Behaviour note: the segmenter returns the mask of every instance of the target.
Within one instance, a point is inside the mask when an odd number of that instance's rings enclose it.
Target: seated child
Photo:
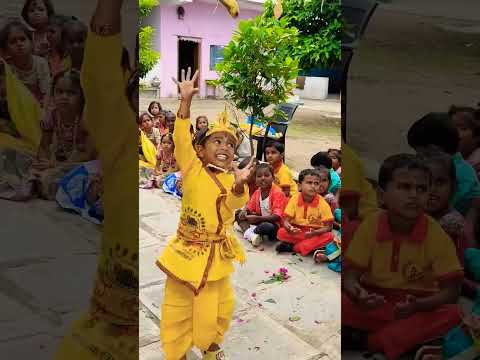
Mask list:
[[[174,147],[173,138],[172,134],[168,134],[162,135],[160,143],[158,147],[156,167],[157,185],[163,182],[164,177],[172,173],[178,171],[178,168],[175,160],[174,153]]]
[[[148,112],[151,116],[153,119],[153,127],[158,129],[161,135],[168,133],[168,129],[166,123],[165,115],[165,111],[162,109],[161,104],[157,101],[152,101],[149,106],[148,108]]]
[[[47,38],[47,30],[49,18],[54,15],[54,8],[50,0],[26,0],[21,13],[23,20],[33,29],[32,33],[34,54],[42,57],[46,57],[49,49],[49,46]]]
[[[432,177],[432,184],[426,210],[428,214],[438,221],[443,230],[448,234],[455,244],[460,263],[463,264],[464,251],[467,247],[465,243],[465,232],[464,234],[465,221],[464,217],[456,210],[451,205],[451,200],[454,194],[456,181],[455,170],[451,156],[440,152],[434,152],[432,153],[424,153],[425,163],[430,170]]]
[[[299,176],[299,186],[300,192],[290,198],[284,212],[284,223],[282,228],[278,231],[277,238],[282,242],[276,247],[277,252],[289,252],[293,251],[302,255],[306,256],[315,250],[322,248],[328,243],[333,240],[332,226],[334,218],[329,205],[318,193],[320,185],[320,175],[315,169],[306,169],[301,172]]]
[[[283,144],[279,142],[273,141],[268,143],[265,147],[265,157],[267,162],[273,167],[274,171],[274,183],[279,186],[287,197],[288,198],[293,196],[298,193],[298,186],[295,182],[292,175],[290,170],[284,163],[284,156],[285,148]]]
[[[169,111],[165,113],[166,125],[169,133],[173,134],[175,126],[176,117],[174,113],[170,111]],[[191,130],[192,126],[190,129],[190,132],[192,132]]]
[[[53,90],[51,95],[52,105],[41,122],[42,136],[36,162],[33,165],[35,170],[33,173],[35,180],[39,184],[40,196],[51,201],[55,198],[59,181],[71,170],[81,163],[94,160],[96,156],[93,145],[85,129],[83,119],[84,97],[80,82],[80,72],[68,70],[60,73],[53,79]],[[70,94],[67,102],[64,94]]]
[[[332,161],[332,166],[333,170],[335,170],[338,175],[341,175],[341,150],[337,149],[328,149],[327,154],[330,158]]]
[[[245,210],[238,217],[240,221],[246,221],[251,226],[244,232],[244,237],[256,247],[260,245],[265,240],[275,241],[277,233],[281,224],[281,219],[287,200],[280,188],[273,184],[273,169],[270,164],[261,163],[256,166],[255,178],[258,188],[250,199]]]
[[[429,113],[413,124],[410,128],[407,136],[409,145],[418,152],[422,152],[429,148],[435,147],[452,156],[456,175],[456,184],[455,193],[453,199],[453,207],[465,216],[470,209],[474,201],[480,197],[480,184],[475,172],[469,163],[464,160],[459,150],[459,145],[460,141],[457,129],[451,124],[447,114],[441,113]]]
[[[153,120],[151,116],[147,113],[145,112],[140,115],[139,120],[139,124],[140,128],[147,137],[152,143],[156,148],[160,145],[161,135],[159,129],[154,127],[153,124]]]
[[[208,119],[206,116],[202,115],[203,116],[198,116],[196,119],[195,132],[197,132],[201,130],[202,129],[208,128],[209,124]]]
[[[3,27],[0,33],[0,47],[9,58],[11,68],[17,77],[32,93],[42,107],[45,105],[46,98],[50,90],[51,79],[50,75],[50,71],[47,60],[41,57],[34,55],[33,50],[33,39],[31,33],[24,24],[18,21],[12,21]],[[16,44],[20,43],[25,44],[21,48]]]
[[[82,67],[83,61],[84,52],[85,44],[88,32],[88,27],[84,23],[77,19],[71,19],[64,24],[62,35],[63,39],[64,39],[66,52],[69,54],[71,61],[71,68],[80,71]],[[119,63],[121,60],[119,58]]]
[[[444,335],[460,322],[457,304],[459,289],[463,275],[454,244],[437,222],[424,213],[428,201],[431,178],[430,170],[415,155],[401,154],[386,158],[379,171],[379,199],[385,209],[369,215],[358,227],[343,259],[342,308],[342,348],[360,350],[366,347],[372,352],[383,353],[388,360],[395,360],[423,343]]]
[[[460,107],[452,106],[449,111],[449,116],[451,123],[455,126],[459,133],[460,140],[459,145],[459,150],[465,160],[473,167],[477,174],[477,176],[480,180],[480,110],[475,110],[474,108],[466,107]]]
[[[47,58],[49,65],[51,76],[54,77],[61,72],[67,70],[71,67],[71,60],[66,51],[66,45],[63,38],[62,39],[63,27],[68,20],[68,16],[54,15],[49,18],[47,31],[48,49],[48,54]]]
[[[323,166],[330,170],[330,184],[327,192],[334,194],[338,201],[339,193],[341,186],[341,181],[340,177],[334,169],[333,166],[333,162],[328,154],[324,152],[319,152],[314,155],[311,159],[310,163],[313,168],[318,168],[321,166]]]

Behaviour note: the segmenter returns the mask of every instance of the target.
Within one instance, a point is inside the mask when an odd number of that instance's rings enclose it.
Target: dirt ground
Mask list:
[[[305,101],[305,105],[298,108],[290,125],[287,133],[286,144],[286,161],[287,165],[296,171],[309,167],[310,158],[317,152],[340,147],[340,101],[338,96],[333,96],[324,101]],[[217,114],[223,110],[226,102],[222,100],[195,100],[192,105],[192,118],[201,115],[205,115],[210,119],[215,119]],[[178,105],[178,99],[160,99],[162,107],[176,112]],[[152,99],[143,97],[140,104],[141,110],[145,110]],[[239,120],[244,119],[245,116],[239,112],[237,116]]]
[[[427,113],[433,111],[447,111],[451,104],[474,106],[480,101],[480,69],[479,65],[480,47],[480,29],[478,20],[474,21],[475,16],[480,19],[480,14],[472,15],[465,8],[463,18],[459,8],[456,14],[441,9],[441,1],[437,4],[437,8],[426,8],[423,14],[414,12],[415,3],[410,10],[401,10],[381,5],[374,14],[359,47],[355,53],[350,67],[348,83],[347,131],[348,141],[364,158],[379,162],[389,155],[400,152],[411,151],[406,140],[406,134],[410,125]],[[435,12],[435,16],[425,16],[430,12]],[[457,8],[456,4],[449,6]]]

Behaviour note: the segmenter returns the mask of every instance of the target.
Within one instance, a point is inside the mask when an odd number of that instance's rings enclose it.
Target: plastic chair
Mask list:
[[[285,145],[286,134],[289,126],[297,109],[300,104],[292,103],[285,103],[277,106],[277,109],[282,110],[286,115],[286,119],[278,118],[274,119],[268,123],[263,137],[256,137],[257,143],[257,153],[256,157],[258,161],[264,160],[264,155],[265,147],[269,140],[274,140],[280,142]],[[279,138],[272,138],[268,136],[269,132],[271,128],[275,130],[276,133],[280,133],[283,135]]]

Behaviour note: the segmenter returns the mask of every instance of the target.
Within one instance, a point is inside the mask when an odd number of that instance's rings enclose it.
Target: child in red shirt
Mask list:
[[[256,166],[256,184],[258,188],[250,199],[247,205],[246,210],[239,214],[239,220],[249,222],[250,228],[245,231],[244,236],[254,246],[259,246],[263,240],[276,240],[277,232],[281,224],[281,219],[287,200],[280,188],[273,184],[273,168],[268,164],[262,163]]]

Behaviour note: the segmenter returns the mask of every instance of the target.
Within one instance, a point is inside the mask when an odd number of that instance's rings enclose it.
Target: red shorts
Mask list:
[[[306,256],[313,251],[324,247],[333,240],[333,233],[329,232],[309,238],[305,238],[305,233],[311,230],[310,228],[301,228],[300,227],[301,231],[297,233],[291,233],[287,232],[285,228],[281,227],[278,232],[277,237],[280,241],[289,243],[294,244],[294,251],[301,254],[302,256]]]
[[[342,312],[341,317],[342,325],[368,331],[368,349],[372,352],[382,352],[390,360],[396,360],[402,355],[431,340],[441,337],[461,322],[458,306],[454,304],[444,305],[427,312],[418,312],[405,319],[395,319],[395,304],[405,299],[405,293],[398,292],[394,294],[382,294],[387,300],[386,304],[378,309],[366,310],[351,300],[347,295],[342,292]]]

